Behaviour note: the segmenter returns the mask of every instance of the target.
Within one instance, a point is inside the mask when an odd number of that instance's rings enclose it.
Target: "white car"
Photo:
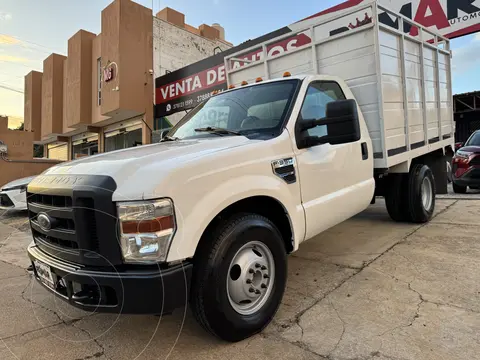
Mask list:
[[[22,178],[8,183],[2,186],[0,193],[0,209],[4,209],[27,210],[26,195],[26,191],[28,184],[37,176],[32,176],[30,177]]]

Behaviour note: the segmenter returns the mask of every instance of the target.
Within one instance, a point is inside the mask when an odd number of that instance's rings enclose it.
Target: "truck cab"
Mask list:
[[[225,58],[229,90],[214,94],[190,112],[157,144],[102,154],[54,166],[28,185],[28,204],[33,241],[28,250],[36,278],[50,291],[79,308],[104,312],[161,314],[190,303],[194,315],[206,330],[228,341],[239,341],[260,331],[271,321],[281,302],[287,279],[287,255],[295,252],[302,243],[364,210],[378,196],[385,196],[388,211],[394,220],[424,223],[431,219],[435,206],[436,183],[445,175],[445,155],[452,146],[453,116],[430,121],[427,112],[420,113],[399,111],[409,106],[406,86],[393,86],[386,80],[391,64],[381,56],[381,46],[391,47],[391,31],[402,47],[425,52],[433,46],[426,40],[409,44],[406,37],[373,20],[351,32],[335,34],[333,39],[315,39],[315,27],[323,28],[325,20],[298,31],[312,31],[312,42],[280,56],[262,56],[258,61],[230,67],[230,62],[246,62],[240,53]],[[341,14],[347,19],[365,11],[375,19],[380,6],[372,1]],[[323,57],[332,60],[338,74],[326,75],[319,69]],[[425,92],[426,79],[421,79],[413,93]],[[351,66],[366,58],[374,62],[353,70]],[[438,64],[448,58],[436,48]],[[338,65],[339,51],[347,64]],[[407,81],[405,70],[396,81]],[[374,53],[365,52],[364,41]],[[309,68],[307,75],[299,73],[303,68]],[[436,106],[442,106],[439,96]]]

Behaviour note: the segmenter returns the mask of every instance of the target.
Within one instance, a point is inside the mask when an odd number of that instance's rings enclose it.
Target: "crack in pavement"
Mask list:
[[[304,330],[300,325],[301,316],[324,300],[331,294],[342,286],[348,281],[360,273],[384,255],[393,250],[397,246],[405,242],[412,236],[420,230],[432,223],[428,222],[415,227],[414,229],[405,235],[398,241],[393,244],[377,256],[368,261],[365,262],[361,268],[357,269],[349,276],[344,279],[331,290],[318,299],[310,306],[296,314],[294,320],[290,321],[290,325],[286,324],[282,326],[283,330],[279,330],[281,333],[295,324],[299,326],[302,331],[302,340]],[[284,339],[284,340],[305,350],[307,350],[319,356],[322,356],[327,359],[332,359],[331,356],[334,350],[326,357],[316,353],[308,347],[309,346],[301,341],[294,341],[294,342]],[[420,293],[409,286],[410,290],[416,292],[421,301],[417,305],[417,311],[411,322],[412,326],[417,317],[420,307],[425,301]],[[457,204],[459,200],[457,200],[448,205],[442,210],[437,213],[432,219],[432,220],[447,211],[453,206]],[[345,327],[335,348],[335,349],[339,346],[340,342],[344,335]],[[342,320],[342,324],[345,325],[345,324]],[[336,308],[333,309],[337,312]],[[405,282],[398,279],[400,281]]]
[[[84,317],[76,318],[69,320],[65,320],[61,317],[59,313],[27,297],[26,294],[28,290],[32,285],[33,276],[30,276],[28,283],[22,291],[20,297],[25,301],[41,308],[55,315],[58,320],[58,322],[45,326],[39,322],[42,327],[37,329],[29,330],[21,333],[8,336],[0,338],[0,341],[5,342],[3,341],[18,337],[22,337],[32,333],[38,332],[52,328],[62,324],[66,326],[71,326],[82,331],[84,330],[74,325],[80,320],[81,320],[90,315]],[[92,339],[103,352],[97,352],[92,355],[88,355],[82,358],[76,360],[86,360],[96,358],[103,356],[110,360],[104,353],[105,349],[102,344],[96,341],[96,339]]]
[[[97,339],[99,338],[93,337],[93,336],[89,331],[78,326],[77,327],[75,323],[71,325],[81,331],[85,333],[101,350],[99,353],[94,354],[94,357],[99,357],[103,356],[109,360],[113,360],[112,358],[107,355],[105,346]],[[77,359],[80,360],[86,360],[91,359],[91,357],[89,358]]]
[[[17,264],[7,262],[7,261],[0,259],[0,262],[4,263],[4,264],[13,266],[18,267],[25,271],[26,271],[26,275],[28,275],[28,272],[24,267]]]
[[[338,264],[334,262],[325,262],[325,264],[327,264],[335,266],[342,269],[360,270],[362,268],[361,266],[357,267],[349,265],[342,264]],[[311,258],[295,255],[291,255],[288,257],[298,259],[306,261],[318,263],[321,259],[317,259]],[[375,256],[381,254],[379,253],[351,253],[349,254],[360,255],[370,256],[374,255]],[[346,253],[338,255],[334,254],[318,253],[319,254],[327,256],[325,257],[331,256],[335,256],[348,255],[348,253]]]
[[[333,304],[330,298],[328,301],[331,306],[335,312],[338,318],[342,323],[342,333],[338,341],[332,350],[327,357],[330,357],[336,350],[342,341],[346,331],[346,323],[339,314],[338,310],[336,308]]]
[[[33,275],[31,275],[28,283],[20,295],[22,299],[34,305],[36,305],[45,310],[55,315],[59,321],[58,323],[54,324],[55,325],[63,324],[68,326],[72,325],[76,322],[81,320],[87,317],[91,316],[91,314],[81,317],[77,318],[74,318],[70,320],[66,320],[61,317],[59,313],[41,304],[36,302],[30,298],[26,298],[26,292],[32,285]],[[43,327],[46,328],[48,327]]]
[[[404,281],[394,276],[394,275],[383,272],[376,269],[372,270],[377,271],[391,277],[397,281],[407,284],[409,290],[417,294],[419,298],[420,301],[418,302],[416,306],[416,310],[411,320],[405,325],[400,325],[393,328],[387,330],[380,334],[376,335],[377,337],[381,337],[396,330],[413,326],[414,322],[421,316],[419,315],[421,306],[425,303],[425,299],[423,297],[421,293],[411,287],[411,283],[415,281],[416,280],[415,276],[414,279],[409,282]]]
[[[480,225],[476,224],[459,223],[451,222],[442,222],[436,221],[431,224],[436,225],[441,225],[456,226],[469,227],[473,227],[477,228],[480,227]]]
[[[113,360],[106,355],[104,345],[100,343],[97,339],[92,336],[90,332],[85,329],[79,327],[74,325],[79,321],[93,315],[90,314],[83,317],[75,318],[70,320],[66,320],[61,317],[59,313],[53,310],[26,297],[25,294],[29,287],[31,287],[33,276],[31,276],[28,283],[24,289],[21,294],[21,298],[26,301],[54,314],[60,322],[48,326],[44,326],[40,329],[34,330],[17,335],[13,336],[22,336],[30,332],[39,331],[53,327],[58,325],[63,324],[67,326],[71,326],[85,333],[101,350],[101,351],[77,360],[86,360],[103,356],[110,360]]]
[[[11,339],[16,337],[20,337],[33,333],[37,332],[54,327],[59,325],[62,323],[56,323],[37,329],[29,330],[22,333],[11,335],[4,337],[0,337],[0,341],[3,341]]]

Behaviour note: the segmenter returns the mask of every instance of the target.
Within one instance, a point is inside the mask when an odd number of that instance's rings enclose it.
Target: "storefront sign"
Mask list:
[[[114,68],[113,66],[109,66],[104,69],[104,71],[103,78],[105,82],[108,82],[114,79]]]
[[[317,17],[341,11],[360,4],[365,0],[350,0],[311,16],[300,21],[258,38],[244,43],[226,51],[165,75],[156,79],[156,117],[161,117],[192,108],[211,96],[215,90],[220,91],[225,90],[227,86],[224,63],[224,57],[288,33],[294,33],[308,27],[310,22],[316,21]],[[380,4],[411,19],[448,38],[458,37],[480,31],[480,0],[380,0]],[[373,21],[371,14],[365,13],[359,14],[352,14],[346,23],[344,17],[338,20],[334,20],[321,27],[322,35],[327,37],[368,24]],[[311,42],[309,31],[302,33],[298,33],[277,43],[269,45],[267,52],[269,57],[286,52]],[[398,20],[385,13],[380,13],[378,21],[398,29]],[[262,59],[263,53],[260,49],[241,56],[241,58],[254,61]],[[418,29],[405,23],[403,31],[413,36],[418,36]],[[233,68],[244,66],[245,62],[234,62],[229,65]]]

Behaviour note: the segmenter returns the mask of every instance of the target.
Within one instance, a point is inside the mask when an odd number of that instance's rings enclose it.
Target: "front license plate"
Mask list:
[[[34,264],[36,271],[37,274],[41,282],[46,285],[52,288],[54,288],[54,282],[51,270],[49,266],[42,262],[38,260],[34,260]]]

